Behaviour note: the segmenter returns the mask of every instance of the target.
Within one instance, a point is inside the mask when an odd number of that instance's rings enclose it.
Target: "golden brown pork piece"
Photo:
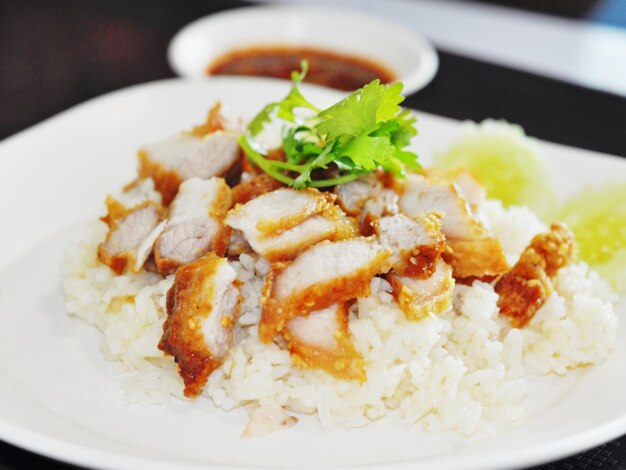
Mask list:
[[[151,254],[154,242],[165,225],[161,223],[162,217],[162,207],[157,202],[149,200],[131,208],[127,208],[112,197],[108,197],[106,203],[108,214],[100,220],[105,222],[109,228],[105,241],[98,246],[98,259],[103,263],[109,266],[116,274],[120,275],[127,269],[133,272],[138,272]]]
[[[392,216],[398,214],[398,194],[384,185],[386,176],[371,174],[350,182],[336,186],[334,192],[337,196],[337,203],[347,214],[358,219],[361,235],[368,236],[375,234],[374,224],[383,216]]]
[[[241,156],[241,151],[237,142],[238,132],[224,128],[224,121],[221,116],[217,117],[219,110],[219,106],[211,110],[205,124],[195,127],[189,132],[183,132],[165,139],[144,146],[138,153],[139,163],[139,176],[143,179],[150,177],[154,180],[156,189],[163,195],[163,204],[167,206],[171,203],[175,196],[181,183],[190,178],[207,178],[226,175],[232,167],[238,164]]]
[[[251,200],[264,194],[280,188],[285,185],[268,174],[263,173],[252,177],[252,178],[233,187],[233,200],[234,204],[244,204]]]
[[[232,345],[234,323],[238,314],[240,294],[236,284],[236,272],[228,264],[226,258],[220,258],[212,252],[190,264],[184,265],[177,270],[173,284],[167,294],[167,318],[163,326],[163,335],[159,343],[159,349],[174,357],[185,384],[184,394],[189,397],[195,397],[200,393],[210,374],[221,365],[224,357]]]
[[[374,174],[370,174],[355,180],[336,186],[334,192],[337,196],[337,202],[340,206],[348,215],[358,217],[366,201],[383,190],[383,184],[378,180]]]
[[[561,267],[565,266],[575,260],[577,249],[574,237],[570,230],[563,224],[551,224],[550,231],[535,236],[528,247],[524,251],[511,271],[502,276],[495,286],[495,290],[499,297],[498,304],[501,314],[507,317],[514,327],[523,327],[529,322],[551,293],[553,289],[551,279]]]
[[[170,208],[170,215],[164,230],[158,238],[154,248],[154,257],[159,273],[168,274],[175,271],[179,266],[189,263],[202,256],[209,251],[213,251],[219,256],[223,256],[227,248],[230,229],[224,224],[224,218],[232,203],[230,188],[222,178],[215,177],[208,179],[193,178],[183,182]]]
[[[391,263],[393,271],[402,276],[422,278],[428,278],[434,271],[445,245],[445,239],[441,231],[441,213],[431,213],[410,217],[400,214],[393,216],[384,217],[374,222],[373,228],[382,247],[392,249]]]
[[[302,253],[289,263],[275,263],[266,277],[262,301],[264,303],[259,329],[260,341],[267,343],[273,341],[276,334],[282,332],[288,322],[297,316],[305,316],[313,311],[323,309],[337,303],[348,301],[357,297],[369,295],[371,278],[375,275],[389,270],[389,259],[391,251],[383,248],[372,238],[359,237],[335,242],[325,241],[317,244]]]
[[[262,195],[234,208],[227,216],[226,223],[232,228],[240,231],[255,252],[272,261],[290,259],[310,246],[323,240],[337,240],[354,236],[356,231],[354,227],[340,209],[334,205],[334,195],[321,192],[315,189],[299,190],[288,188],[281,188]]]
[[[461,195],[458,186],[453,182],[436,177],[412,174],[407,176],[404,182],[398,184],[398,189],[401,193],[399,203],[401,213],[412,216],[435,211],[443,213],[442,230],[446,238],[446,249],[443,255],[445,260],[452,266],[455,278],[491,278],[507,271],[508,267],[500,241],[489,232],[472,214],[468,203]]]
[[[307,316],[299,316],[291,319],[282,333],[291,355],[292,361],[297,367],[308,369],[321,369],[340,379],[366,381],[366,375],[363,357],[353,346],[348,328],[349,315],[347,302],[333,305],[324,309],[312,312]]]
[[[443,170],[430,168],[426,170],[426,175],[442,178],[451,181],[455,183],[461,195],[467,202],[474,214],[480,205],[486,198],[486,190],[475,175],[470,170],[463,168],[457,168],[449,170]]]
[[[437,314],[447,311],[450,307],[455,282],[452,276],[452,269],[443,259],[439,259],[433,272],[428,278],[422,278],[402,276],[392,272],[387,274],[386,278],[391,284],[393,291],[393,295],[408,320],[419,321],[430,313]]]

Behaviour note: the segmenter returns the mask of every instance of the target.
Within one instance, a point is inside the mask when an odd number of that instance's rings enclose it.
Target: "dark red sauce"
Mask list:
[[[236,75],[259,76],[289,79],[293,70],[300,70],[301,61],[307,59],[309,68],[305,81],[346,91],[352,91],[378,78],[383,83],[389,83],[396,78],[390,70],[384,66],[369,59],[308,48],[272,46],[238,48],[218,58],[207,67],[206,72],[210,75]]]

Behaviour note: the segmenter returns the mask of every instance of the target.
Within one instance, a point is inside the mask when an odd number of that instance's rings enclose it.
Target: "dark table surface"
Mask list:
[[[0,138],[6,137],[87,99],[130,85],[174,76],[165,58],[166,45],[177,30],[198,17],[220,10],[245,6],[244,2],[220,0],[202,1],[137,0],[133,1],[57,0],[53,2],[35,1],[0,1]],[[562,82],[466,58],[440,49],[440,68],[434,81],[424,89],[408,97],[405,103],[410,107],[458,119],[502,118],[522,125],[528,134],[542,139],[626,157],[626,98],[594,91]],[[601,469],[626,470],[626,436],[576,456],[534,469]],[[76,468],[34,454],[0,441],[0,470],[41,468],[54,469]],[[593,2],[573,0],[546,0],[542,2],[518,0],[505,3],[583,20]]]

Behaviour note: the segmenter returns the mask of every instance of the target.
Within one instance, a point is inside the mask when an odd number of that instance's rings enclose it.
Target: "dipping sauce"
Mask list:
[[[392,72],[384,66],[368,59],[310,48],[273,46],[264,46],[238,49],[232,51],[218,58],[207,67],[206,71],[207,75],[237,75],[258,76],[289,79],[293,70],[300,70],[302,60],[306,59],[308,63],[308,71],[305,81],[346,91],[352,91],[359,88],[377,78],[383,83],[389,83],[396,78]]]

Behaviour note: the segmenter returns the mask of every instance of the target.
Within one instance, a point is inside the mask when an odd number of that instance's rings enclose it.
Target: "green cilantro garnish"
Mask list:
[[[303,61],[301,73],[292,72],[293,87],[282,101],[268,104],[252,119],[245,134],[239,140],[241,147],[252,162],[274,178],[295,188],[314,187],[328,187],[347,182],[380,168],[398,177],[405,176],[405,168],[420,169],[417,155],[404,149],[417,133],[414,124],[416,120],[408,110],[404,110],[398,105],[405,99],[401,94],[402,84],[385,85],[375,80],[325,110],[320,110],[306,99],[300,91],[299,86],[306,74],[307,64]],[[275,117],[289,123],[283,130],[283,149],[285,153],[285,161],[269,160],[255,138]],[[294,111],[298,108],[306,109],[312,116],[300,119]],[[333,169],[331,178],[320,177],[314,170],[324,170]]]

